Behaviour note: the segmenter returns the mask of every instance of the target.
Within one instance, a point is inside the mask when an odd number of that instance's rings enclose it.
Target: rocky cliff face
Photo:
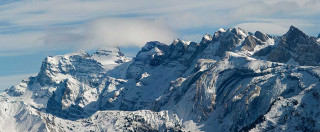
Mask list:
[[[168,45],[155,41],[146,43],[133,59],[128,58],[117,48],[110,50],[99,49],[92,55],[82,52],[46,58],[43,62],[40,72],[37,76],[24,80],[19,84],[8,89],[0,95],[0,124],[1,130],[23,131],[44,131],[166,131],[260,131],[305,131],[320,130],[318,106],[320,106],[318,99],[320,73],[319,64],[319,50],[317,38],[308,36],[298,29],[292,26],[286,34],[280,37],[273,37],[258,31],[253,34],[239,28],[220,29],[212,35],[206,34],[200,43],[185,41],[177,39]],[[12,127],[4,127],[8,124]]]
[[[291,26],[289,30],[286,34],[282,36],[278,47],[268,56],[268,60],[271,61],[286,63],[291,59],[301,65],[308,65],[310,66],[319,65],[320,57],[320,51],[319,46],[315,37],[310,37],[305,34],[301,31],[295,27]]]

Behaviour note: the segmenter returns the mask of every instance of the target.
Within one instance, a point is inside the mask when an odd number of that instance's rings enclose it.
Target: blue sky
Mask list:
[[[8,88],[12,85],[17,84],[20,80],[38,72],[42,61],[46,56],[63,54],[80,50],[85,50],[91,53],[98,48],[108,48],[116,45],[120,46],[127,55],[134,56],[141,46],[147,42],[155,40],[170,44],[174,38],[177,38],[199,42],[202,36],[206,33],[213,34],[217,29],[222,28],[240,27],[252,32],[259,30],[266,33],[274,35],[282,35],[287,31],[290,25],[294,25],[310,35],[315,36],[319,34],[320,30],[320,0],[230,0],[226,1],[216,0],[163,0],[159,1],[149,0],[2,0],[0,3],[0,89]]]

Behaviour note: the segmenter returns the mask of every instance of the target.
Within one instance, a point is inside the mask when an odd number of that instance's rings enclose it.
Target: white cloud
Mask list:
[[[13,35],[11,34],[0,34],[0,38],[1,42],[0,47],[0,51],[3,50],[10,50],[17,49],[15,50],[27,49],[33,47],[38,47],[42,45],[43,44],[41,39],[39,39],[43,36],[44,36],[42,32],[29,32],[27,33],[21,33]]]
[[[112,0],[108,1],[100,0],[90,1],[68,0],[56,0],[52,1],[46,0],[36,0],[32,1],[21,1],[2,6],[1,12],[2,16],[0,21],[4,21],[21,26],[46,26],[54,24],[60,24],[79,21],[91,20],[103,17],[115,17],[119,15],[129,16],[134,14],[138,17],[146,17],[156,19],[163,19],[168,20],[181,18],[181,21],[176,20],[169,22],[171,25],[176,26],[185,25],[193,27],[206,26],[221,20],[222,19],[226,19],[227,24],[243,21],[246,18],[241,18],[242,16],[247,17],[277,17],[277,14],[289,14],[289,17],[294,14],[291,12],[299,13],[300,11],[307,12],[319,11],[318,6],[320,2],[317,0],[254,0],[230,0],[226,1],[212,0],[204,0],[200,1],[194,0],[178,0],[174,1],[170,0],[155,1],[137,0],[124,0],[120,1]],[[201,18],[195,20],[193,18]]]
[[[78,24],[75,26],[58,26],[50,28],[46,30],[31,32],[26,32],[11,34],[0,34],[0,56],[10,56],[27,54],[39,51],[40,50],[45,50],[52,49],[50,50],[65,49],[72,49],[76,50],[81,49],[87,50],[88,49],[92,49],[106,47],[123,46],[121,47],[136,46],[140,47],[149,41],[159,41],[165,43],[170,44],[176,36],[175,32],[165,25],[165,24],[158,21],[144,19],[128,18],[110,18],[106,19],[100,19],[96,20],[83,24]]]
[[[173,1],[169,0],[157,1],[135,0],[136,1],[128,0],[124,0],[120,1],[112,0],[108,1],[102,0],[89,1],[69,0],[56,0],[52,1],[46,0],[37,0],[33,1],[21,1],[13,3],[6,5],[4,5],[0,11],[2,15],[0,21],[8,21],[11,23],[22,26],[47,26],[52,24],[73,22],[76,21],[90,20],[102,17],[111,17],[119,15],[135,14],[138,15],[156,15],[156,16],[170,14],[181,13],[192,10],[205,9],[211,8],[212,6],[216,6],[214,10],[234,7],[238,2],[234,0],[221,2],[219,1],[204,0],[200,2],[195,0],[191,0],[179,1],[181,0]],[[223,7],[223,5],[230,5],[227,7]]]
[[[144,45],[147,41],[160,41],[166,43],[171,43],[175,36],[174,32],[169,28],[162,23],[159,23],[155,21],[127,18],[114,18],[110,19],[105,19],[94,21],[89,27],[89,31],[86,35],[87,39],[84,45],[87,46],[92,46],[88,44],[97,44],[98,47],[117,45],[120,46],[140,46]]]
[[[80,27],[71,28],[66,30],[60,29],[53,31],[49,31],[47,35],[43,38],[45,44],[51,47],[63,47],[67,48],[70,47],[76,49],[91,49],[103,47],[122,46],[122,47],[135,46],[140,46],[144,45],[147,41],[159,41],[168,44],[172,42],[176,35],[173,31],[162,23],[155,21],[151,20],[128,18],[109,18],[107,19],[100,19],[86,24],[80,25]]]
[[[181,35],[177,34],[182,38],[189,38],[194,34],[202,34],[199,29],[209,28],[214,29],[214,28],[239,26],[249,30],[260,30],[272,34],[282,34],[291,24],[302,28],[309,34],[316,34],[315,29],[319,29],[319,22],[320,2],[317,0],[271,0],[267,1],[263,0],[230,0],[226,1],[212,0],[205,0],[201,1],[193,0],[165,0],[161,1],[131,0],[118,1],[114,0],[107,1],[103,0],[88,1],[70,0],[34,0],[32,1],[19,1],[4,5],[0,9],[0,47],[0,57],[5,51],[14,54],[26,53],[35,50],[50,48],[60,48],[64,49],[71,48],[75,49],[82,48],[86,49],[109,46],[116,44],[120,46],[142,46],[146,41],[158,40],[167,43],[171,42],[175,32],[182,32],[186,30],[197,30],[197,32]],[[7,31],[11,33],[1,34]],[[20,30],[24,30],[22,34]]]

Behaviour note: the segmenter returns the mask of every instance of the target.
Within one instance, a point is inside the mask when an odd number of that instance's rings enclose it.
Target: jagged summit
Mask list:
[[[192,43],[196,43],[191,41],[186,41],[179,39],[174,39],[173,43],[171,44],[175,46],[180,45],[184,45],[182,46],[186,47]]]
[[[305,38],[309,36],[307,35],[299,29],[291,25],[289,29],[285,35],[283,35],[287,37],[299,39],[300,37]]]
[[[317,43],[317,40],[310,37],[297,28],[293,26],[291,26],[289,30],[286,34],[282,36],[278,47],[276,47],[275,51],[274,49],[268,57],[268,60],[273,61],[279,62],[286,63],[290,61],[291,62],[297,63],[301,65],[312,65],[312,66],[320,64],[320,51],[319,47]]]
[[[283,40],[281,44],[283,44],[283,46],[287,46],[287,48],[293,49],[297,47],[299,45],[304,44],[302,45],[309,44],[309,39],[310,39],[308,35],[307,35],[303,32],[297,28],[293,26],[291,26],[289,30],[282,38],[282,40]]]
[[[218,31],[221,32],[225,32],[227,31],[223,28],[219,28]]]
[[[210,34],[206,33],[202,39],[202,41],[211,41],[212,40],[212,36]]]
[[[245,30],[238,27],[234,27],[236,28],[232,28],[227,31],[229,31],[237,35],[238,37],[243,38],[249,35],[249,32]]]
[[[269,38],[270,37],[266,34],[259,31],[256,31],[254,34],[254,36],[261,40],[261,41],[266,42]]]
[[[112,47],[114,48],[103,49],[105,48],[100,48],[94,53],[92,54],[95,55],[103,55],[107,56],[111,54],[114,54],[121,53],[121,51],[119,47]]]
[[[112,48],[108,50],[103,49],[99,49],[94,53],[93,53],[91,57],[95,60],[102,64],[103,65],[118,64],[130,61],[130,58],[125,57],[123,53],[121,51],[119,47],[116,47]]]
[[[99,49],[91,55],[86,52],[47,57],[43,62],[38,75],[24,80],[19,84],[0,93],[0,131],[148,131],[292,131],[313,131],[320,130],[319,106],[320,76],[319,66],[320,58],[319,46],[314,37],[309,37],[298,29],[292,26],[286,34],[280,37],[272,37],[265,33],[258,31],[253,34],[241,28],[220,29],[212,35],[206,34],[199,43],[176,39],[169,45],[156,41],[147,42],[132,60],[126,57],[119,48]]]
[[[150,50],[154,48],[159,46],[160,47],[165,45],[167,45],[158,41],[149,41],[151,42],[147,42],[142,48],[142,50]]]

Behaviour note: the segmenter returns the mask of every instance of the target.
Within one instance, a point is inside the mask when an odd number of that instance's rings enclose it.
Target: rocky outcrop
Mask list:
[[[263,33],[259,31],[256,31],[254,34],[254,36],[262,41],[262,42],[266,42],[269,38],[269,36],[268,35]]]
[[[127,62],[131,60],[131,59],[126,57],[121,51],[119,47],[115,47],[117,48],[109,48],[112,50],[99,49],[94,53],[90,57],[94,59],[103,65],[113,64],[115,63],[119,64]]]
[[[248,32],[242,29],[238,28],[233,28],[226,31],[221,33],[217,32],[215,36],[219,36],[216,39],[220,40],[220,45],[218,49],[218,51],[216,55],[222,57],[225,53],[226,51],[230,51],[236,47],[239,42],[246,38],[248,34]]]
[[[258,45],[262,45],[262,42],[254,37],[254,36],[249,35],[249,36],[245,38],[243,45],[241,49],[244,50],[249,51],[253,51],[257,44]]]
[[[314,37],[310,37],[297,28],[293,26],[291,26],[289,30],[286,34],[282,36],[278,47],[268,56],[268,60],[270,61],[286,63],[287,62],[291,59],[293,59],[293,60],[301,65],[307,65],[312,66],[319,65],[320,59],[320,50],[316,40]]]

